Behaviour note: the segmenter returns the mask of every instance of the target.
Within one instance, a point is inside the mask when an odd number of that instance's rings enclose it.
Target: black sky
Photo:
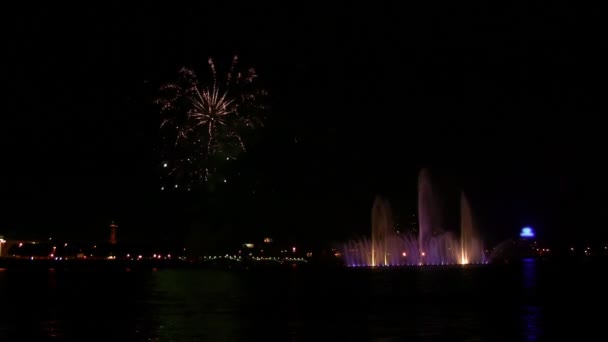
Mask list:
[[[565,239],[605,236],[607,184],[604,165],[605,57],[600,11],[563,2],[527,3],[519,5],[466,5],[450,2],[424,5],[340,4],[245,5],[201,3],[197,4],[132,7],[116,4],[63,8],[54,5],[16,9],[3,14],[5,95],[0,122],[0,195],[1,201],[0,234],[25,235],[58,235],[73,239],[103,239],[111,219],[120,221],[124,239],[181,241],[192,229],[209,234],[222,229],[244,237],[268,234],[287,237],[340,239],[367,229],[372,199],[377,193],[388,196],[401,216],[415,211],[415,185],[418,169],[429,166],[451,199],[463,187],[469,194],[487,235],[494,239],[506,238],[522,225],[532,224],[547,237]],[[243,63],[255,66],[271,95],[272,117],[251,150],[234,166],[235,180],[211,193],[161,193],[158,172],[158,113],[151,102],[159,85],[174,78],[182,65],[203,71],[208,56],[227,61],[237,53]]]

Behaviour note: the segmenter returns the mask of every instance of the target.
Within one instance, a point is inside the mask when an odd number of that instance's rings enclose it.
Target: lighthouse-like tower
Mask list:
[[[110,238],[109,240],[110,244],[115,244],[117,243],[116,234],[116,230],[118,226],[112,221],[111,225],[110,226]]]

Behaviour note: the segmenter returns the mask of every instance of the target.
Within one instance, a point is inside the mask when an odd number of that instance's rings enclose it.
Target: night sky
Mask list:
[[[462,188],[469,194],[484,236],[491,242],[514,236],[522,225],[533,225],[541,237],[556,241],[583,240],[606,236],[607,181],[605,159],[605,37],[600,34],[601,11],[560,2],[489,7],[451,2],[425,5],[335,4],[262,5],[255,1],[246,6],[210,4],[124,7],[106,2],[96,7],[29,6],[4,12],[2,22],[4,93],[0,123],[0,234],[17,237],[57,236],[73,240],[106,240],[111,219],[120,223],[119,240],[180,243],[192,237],[229,235],[242,240],[269,235],[291,240],[337,241],[368,232],[372,200],[377,193],[388,197],[400,218],[415,212],[417,172],[428,166],[445,194],[446,203],[453,206]],[[182,66],[205,70],[208,56],[227,64],[235,53],[244,65],[255,66],[271,96],[269,120],[245,155],[230,166],[233,176],[226,185],[187,193],[160,191],[159,112],[152,102],[160,85],[173,80]]]

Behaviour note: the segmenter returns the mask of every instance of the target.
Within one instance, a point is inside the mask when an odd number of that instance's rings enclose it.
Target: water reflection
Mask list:
[[[156,272],[153,277],[151,298],[148,302],[156,311],[155,318],[157,322],[157,327],[154,335],[161,341],[173,341],[192,340],[198,338],[206,340],[220,340],[227,341],[236,340],[240,332],[246,325],[240,317],[239,296],[242,292],[236,274],[224,271],[196,272],[177,270],[167,270]]]
[[[589,322],[595,315],[592,310],[601,309],[608,284],[598,269],[560,269],[548,273],[546,264],[527,261],[521,264],[498,267],[417,268],[400,270],[358,269],[324,270],[257,270],[243,271],[181,270],[89,272],[57,269],[54,273],[47,271],[0,272],[0,341],[30,340],[95,341],[133,341],[330,340],[335,341],[356,340],[537,341],[563,335],[568,329],[579,334],[604,326]],[[562,286],[557,295],[553,295],[556,286]]]
[[[24,271],[12,270],[7,272],[0,277],[0,334],[0,341],[43,341],[48,340],[71,341],[103,341],[126,340],[135,341],[148,340],[150,329],[143,329],[137,332],[137,321],[149,322],[151,321],[144,307],[140,289],[145,288],[146,276],[142,274],[136,276],[119,272],[51,270],[45,268]]]
[[[538,300],[537,292],[538,286],[538,265],[536,259],[524,259],[522,263],[522,275],[524,294],[524,301],[521,314],[522,332],[526,341],[536,341],[540,338],[542,334],[541,319],[542,311],[538,305],[537,306]]]
[[[539,324],[540,320],[541,311],[538,306],[530,305],[526,305],[523,307],[522,320],[523,326],[522,330],[526,341],[537,341],[542,334],[542,331]]]

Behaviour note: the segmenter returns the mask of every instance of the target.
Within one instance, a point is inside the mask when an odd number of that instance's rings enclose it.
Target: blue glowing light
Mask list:
[[[535,235],[533,229],[530,227],[525,227],[521,229],[520,237],[525,238],[534,237]]]

